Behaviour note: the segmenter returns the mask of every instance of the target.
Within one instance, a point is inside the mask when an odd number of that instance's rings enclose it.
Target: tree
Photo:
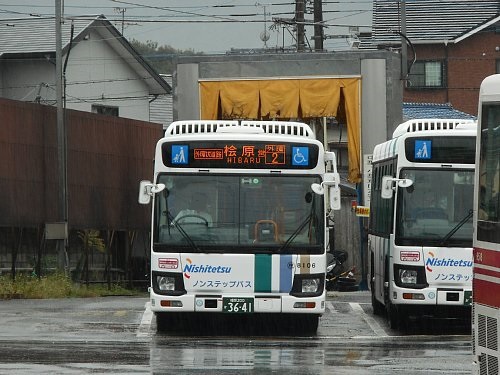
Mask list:
[[[167,74],[172,74],[174,70],[174,60],[181,55],[190,56],[203,55],[203,52],[196,52],[192,49],[184,50],[179,50],[167,45],[158,46],[158,42],[156,42],[149,40],[145,42],[141,42],[133,38],[130,42],[135,49],[158,73]]]

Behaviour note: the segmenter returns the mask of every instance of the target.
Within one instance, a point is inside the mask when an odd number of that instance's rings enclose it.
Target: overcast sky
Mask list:
[[[64,4],[64,16],[76,16],[104,14],[121,31],[123,22],[124,37],[145,42],[150,40],[182,50],[191,49],[198,52],[215,53],[223,53],[232,48],[258,48],[265,47],[261,37],[265,35],[268,39],[266,43],[268,47],[285,47],[295,44],[292,38],[293,30],[280,27],[269,28],[274,25],[273,18],[293,18],[295,9],[295,0],[117,0],[62,0]],[[345,48],[347,39],[338,35],[349,35],[349,26],[359,26],[361,31],[369,31],[371,26],[372,0],[323,0],[323,18],[326,26],[324,34],[335,36],[324,41],[324,48],[330,51]],[[0,0],[0,19],[39,16],[55,16],[55,0]],[[310,44],[314,48],[312,27],[306,27],[306,36]],[[312,13],[305,15],[306,21],[313,18]],[[312,10],[312,0],[308,8]]]

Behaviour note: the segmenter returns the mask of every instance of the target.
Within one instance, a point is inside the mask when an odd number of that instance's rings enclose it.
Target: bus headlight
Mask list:
[[[402,283],[405,284],[416,284],[417,282],[417,272],[416,270],[412,270],[400,269],[399,272],[399,277]]]
[[[182,276],[182,273],[161,272],[157,271],[153,271],[151,277],[152,275],[152,288],[154,293],[158,294],[174,296],[179,296],[187,293],[186,292]]]
[[[302,293],[314,293],[318,291],[320,281],[319,278],[315,278],[311,279],[303,279],[302,282]]]
[[[422,289],[428,286],[426,279],[425,268],[422,266],[414,266],[402,264],[394,264],[394,281],[397,286],[403,288]]]
[[[158,289],[162,291],[171,291],[175,290],[175,278],[173,277],[161,276],[157,276],[157,281]]]
[[[292,288],[290,295],[297,297],[314,297],[322,295],[324,290],[325,278],[325,274],[321,273],[322,274],[311,274],[295,275],[294,278]]]

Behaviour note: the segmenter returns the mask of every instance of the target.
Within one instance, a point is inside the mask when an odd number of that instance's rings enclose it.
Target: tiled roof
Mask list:
[[[406,0],[406,35],[414,44],[423,43],[435,43],[454,42],[473,32],[500,20],[500,0],[495,0]],[[400,0],[374,0],[373,13],[373,23],[372,27],[373,41],[374,45],[400,44],[401,37],[396,32],[400,32]]]
[[[455,109],[450,104],[428,103],[407,103],[403,103],[403,121],[422,118],[437,118],[444,119],[448,118],[457,119],[471,119],[475,121],[476,117],[470,114],[465,113]]]
[[[32,53],[55,52],[55,18],[7,19],[0,19],[0,57],[2,54],[23,53]],[[73,20],[74,26],[74,39],[99,17],[95,16],[94,20],[88,17],[81,19],[77,18]],[[61,28],[62,44],[63,48],[69,43],[71,32],[71,20],[66,19]]]

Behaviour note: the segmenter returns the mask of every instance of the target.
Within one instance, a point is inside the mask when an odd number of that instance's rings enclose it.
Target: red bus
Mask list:
[[[483,375],[499,374],[500,350],[500,204],[499,192],[500,160],[500,73],[484,79],[481,85],[479,98],[475,185],[474,218],[474,233],[473,244],[474,248],[473,283],[473,373]]]

